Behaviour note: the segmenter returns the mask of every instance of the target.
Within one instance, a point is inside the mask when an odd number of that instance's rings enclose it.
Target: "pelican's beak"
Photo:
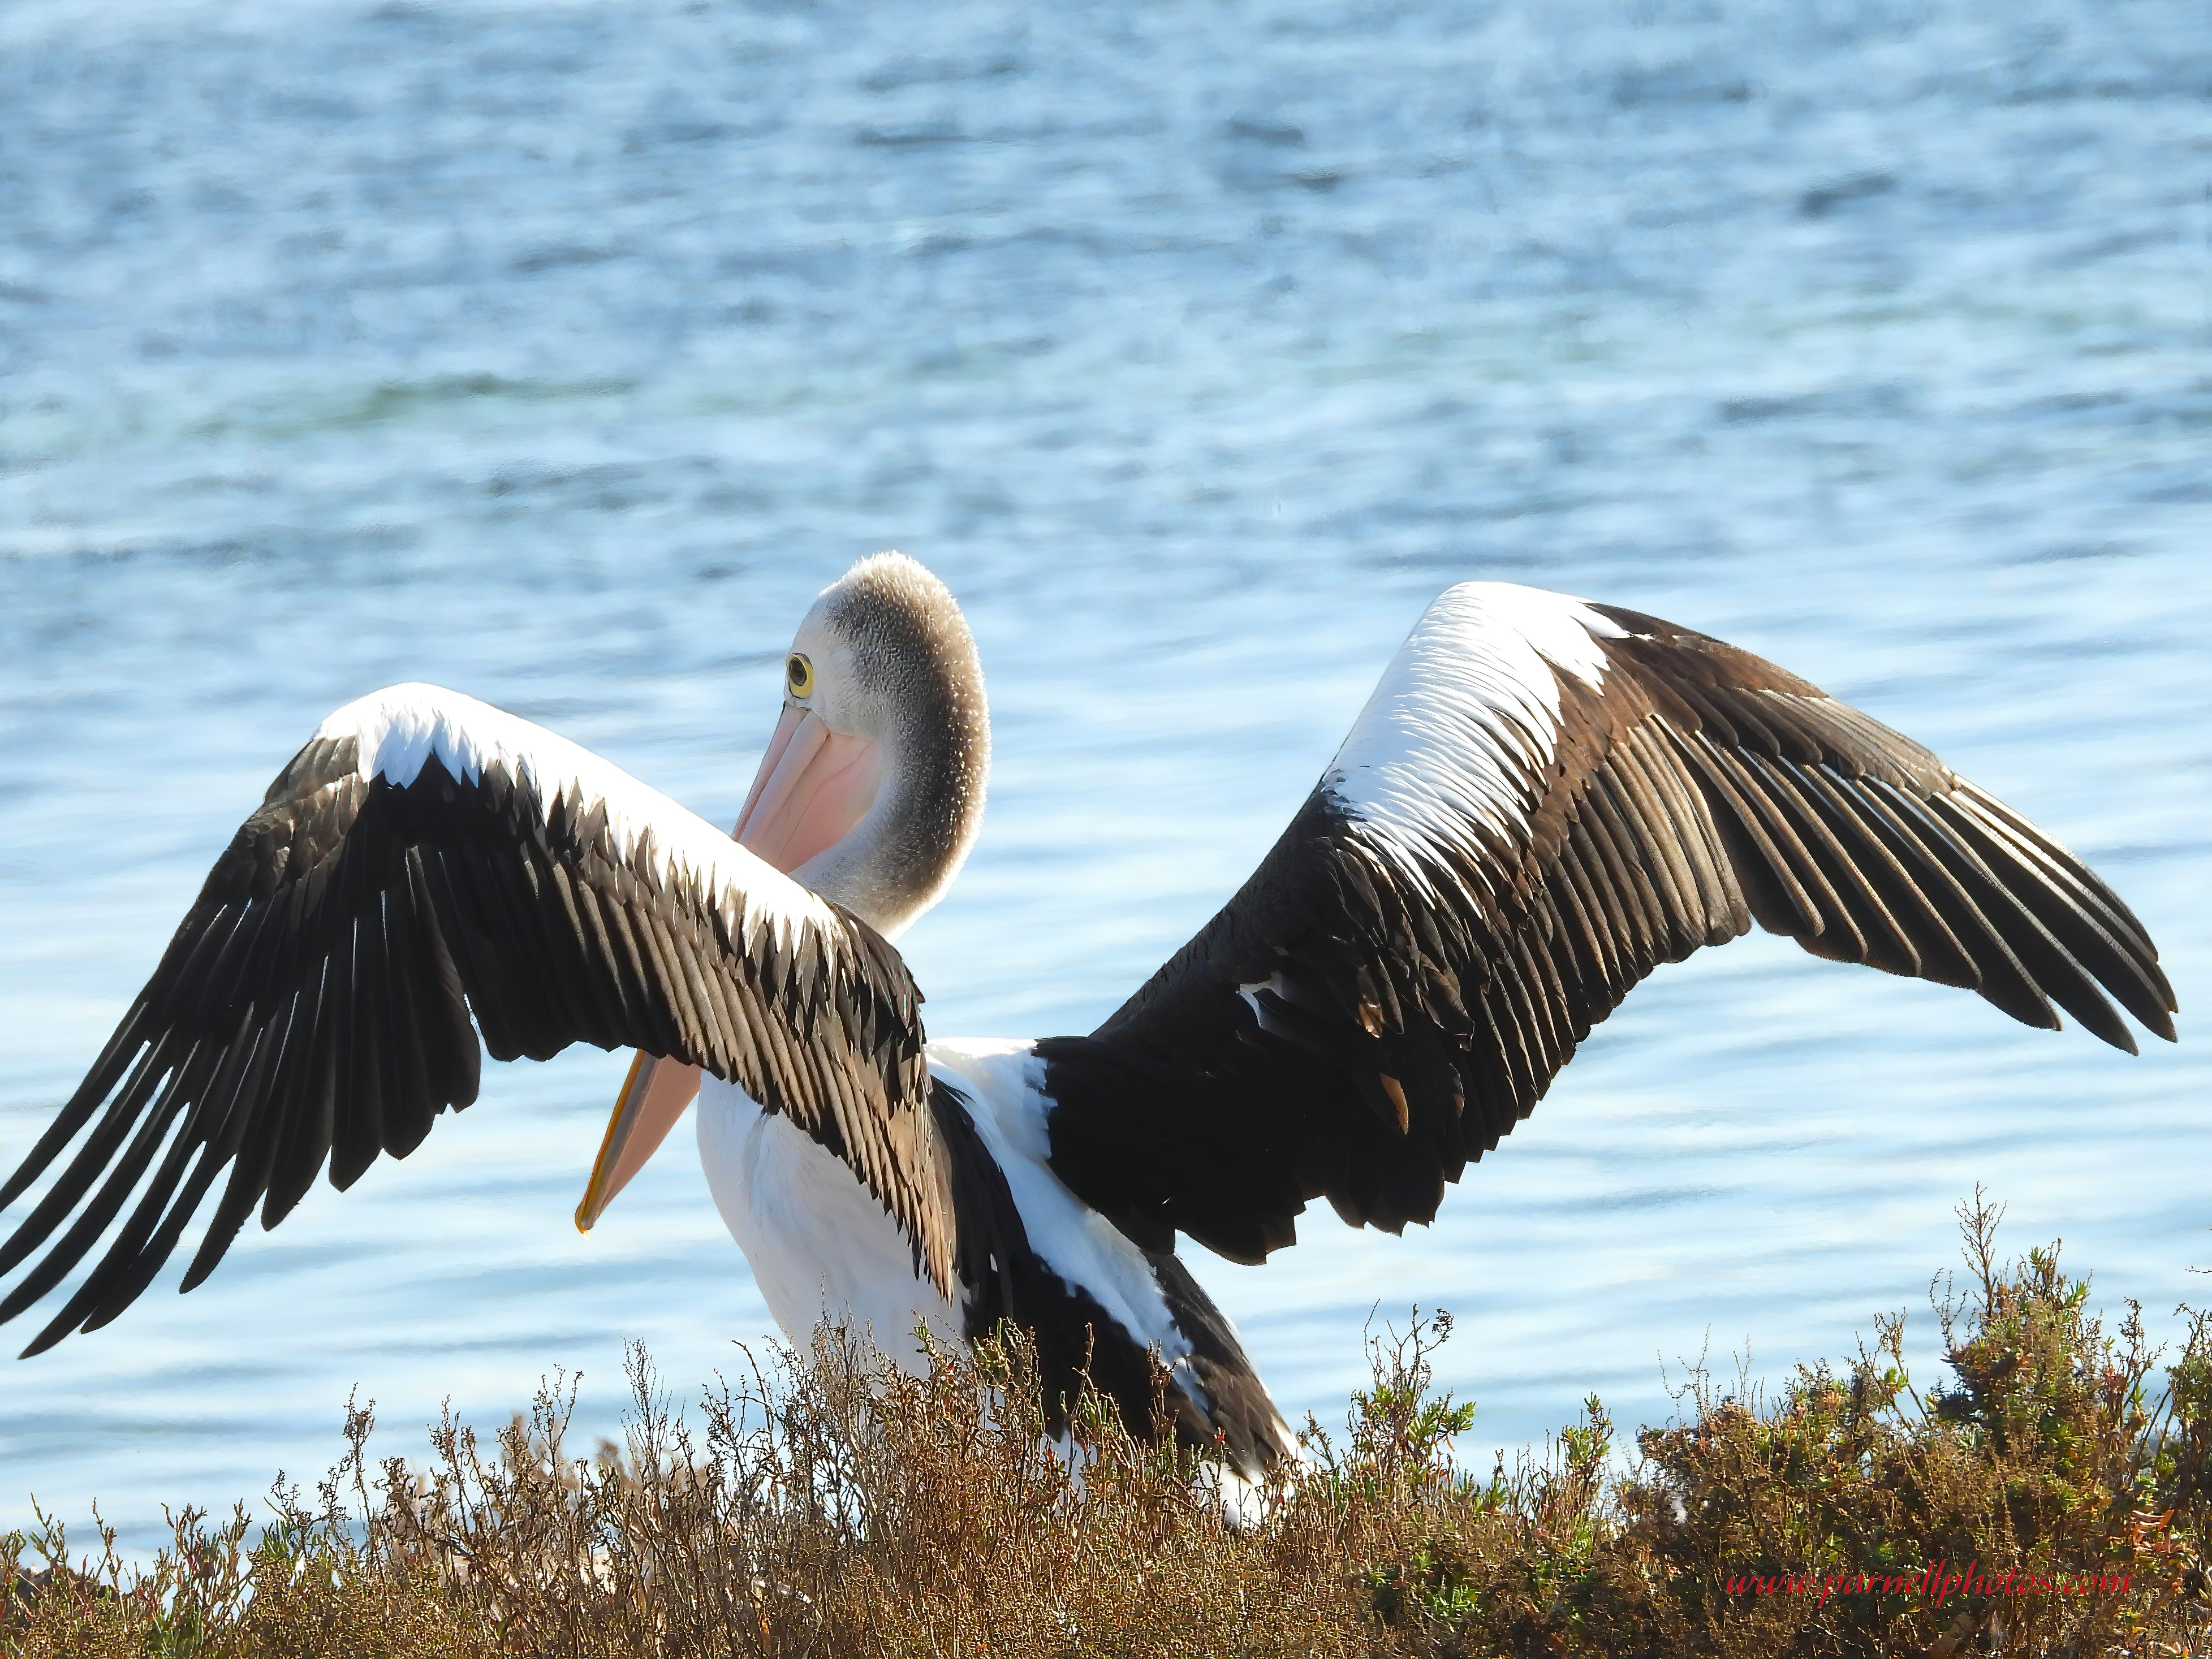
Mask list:
[[[733,833],[740,843],[772,866],[787,873],[845,838],[873,804],[879,781],[878,750],[869,739],[835,732],[812,710],[794,702],[786,705]]]
[[[699,1066],[638,1052],[610,1121],[584,1196],[574,1213],[579,1231],[588,1232],[620,1191],[641,1168],[674,1127],[699,1091],[702,1073]]]
[[[738,820],[734,837],[764,861],[787,873],[839,842],[859,823],[874,800],[879,781],[878,750],[869,740],[834,732],[810,708],[787,702]],[[580,1230],[587,1232],[676,1125],[699,1091],[700,1066],[639,1052],[614,1109],[575,1221]]]

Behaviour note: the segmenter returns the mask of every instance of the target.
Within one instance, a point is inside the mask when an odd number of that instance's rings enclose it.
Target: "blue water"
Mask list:
[[[716,819],[732,817],[776,708],[778,654],[809,597],[859,554],[897,545],[936,568],[967,605],[991,680],[999,761],[984,836],[954,896],[909,937],[936,1031],[1086,1030],[1210,914],[1288,819],[1422,604],[1458,578],[1522,579],[1657,612],[1773,657],[1924,740],[2090,857],[2150,923],[2182,999],[2185,1043],[2139,1058],[2018,1028],[1968,996],[1820,963],[1761,938],[1666,971],[1634,997],[1430,1229],[1396,1241],[1310,1216],[1305,1243],[1262,1270],[1197,1261],[1291,1413],[1340,1414],[1370,1308],[1450,1307],[1447,1380],[1479,1401],[1482,1445],[1536,1440],[1595,1389],[1626,1423],[1663,1419],[1686,1355],[1778,1379],[1899,1307],[1932,1372],[1928,1275],[1954,1260],[1951,1207],[1979,1182],[2009,1203],[2015,1245],[2050,1239],[2161,1321],[2208,1264],[2207,902],[2211,798],[2212,35],[2198,0],[1084,6],[186,4],[17,0],[0,19],[0,1162],[13,1163],[98,1048],[240,817],[325,711],[386,682],[439,680],[554,725]],[[416,1453],[441,1400],[497,1421],[555,1366],[582,1370],[584,1425],[612,1426],[623,1340],[641,1337],[684,1392],[769,1323],[681,1137],[586,1241],[568,1223],[623,1061],[592,1051],[489,1073],[480,1104],[342,1196],[324,1189],[187,1299],[156,1290],[108,1330],[0,1373],[0,1526],[100,1506],[143,1545],[166,1501],[227,1502],[327,1464],[349,1388],[378,1401],[386,1452]]]

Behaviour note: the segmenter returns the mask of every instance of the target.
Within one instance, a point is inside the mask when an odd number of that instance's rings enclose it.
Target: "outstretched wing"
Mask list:
[[[1972,988],[2026,1024],[2057,1028],[2056,1003],[2111,1044],[2135,1048],[2108,996],[2168,1040],[2174,1000],[2141,923],[2079,859],[1917,744],[1749,653],[1641,614],[1505,584],[1474,583],[1450,589],[1420,619],[1312,796],[1239,894],[1092,1036],[1044,1042],[1053,1166],[1071,1188],[1151,1249],[1182,1231],[1232,1259],[1254,1262],[1294,1237],[1293,1216],[1322,1195],[1348,1221],[1395,1230],[1433,1218],[1445,1186],[1525,1117],[1580,1042],[1656,964],[1741,935],[1753,920],[1822,957]]]
[[[228,1177],[182,1288],[207,1277],[256,1206],[271,1227],[298,1203],[327,1161],[333,1186],[349,1187],[380,1153],[406,1157],[442,1111],[475,1100],[480,1063],[473,1019],[494,1058],[547,1058],[574,1042],[640,1048],[700,1065],[786,1115],[850,1165],[913,1240],[917,1264],[950,1289],[951,1206],[930,1128],[919,995],[896,951],[859,919],[804,890],[701,819],[575,744],[471,698],[414,684],[376,693],[335,713],[284,769],[224,852],[148,982],[75,1096],[0,1192],[0,1208],[15,1201],[81,1133],[73,1158],[0,1250],[3,1273],[68,1227],[0,1304],[3,1322],[57,1285],[138,1195],[106,1254],[27,1352],[110,1321],[150,1283],[219,1176]]]

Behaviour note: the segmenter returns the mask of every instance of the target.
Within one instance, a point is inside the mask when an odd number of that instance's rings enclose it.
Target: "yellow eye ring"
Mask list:
[[[810,660],[805,654],[793,653],[788,659],[787,664],[787,681],[791,696],[802,698],[809,696],[814,688],[814,672]]]

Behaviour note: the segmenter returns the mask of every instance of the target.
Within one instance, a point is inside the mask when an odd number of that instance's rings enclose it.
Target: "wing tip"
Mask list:
[[[236,1234],[238,1224],[232,1224],[217,1231],[223,1219],[218,1216],[217,1227],[212,1225],[179,1282],[179,1294],[185,1294],[195,1289],[210,1276],[225,1255]]]
[[[28,1360],[53,1348],[75,1330],[75,1324],[73,1321],[61,1324],[60,1328],[51,1326],[39,1334],[17,1356],[19,1361]]]

